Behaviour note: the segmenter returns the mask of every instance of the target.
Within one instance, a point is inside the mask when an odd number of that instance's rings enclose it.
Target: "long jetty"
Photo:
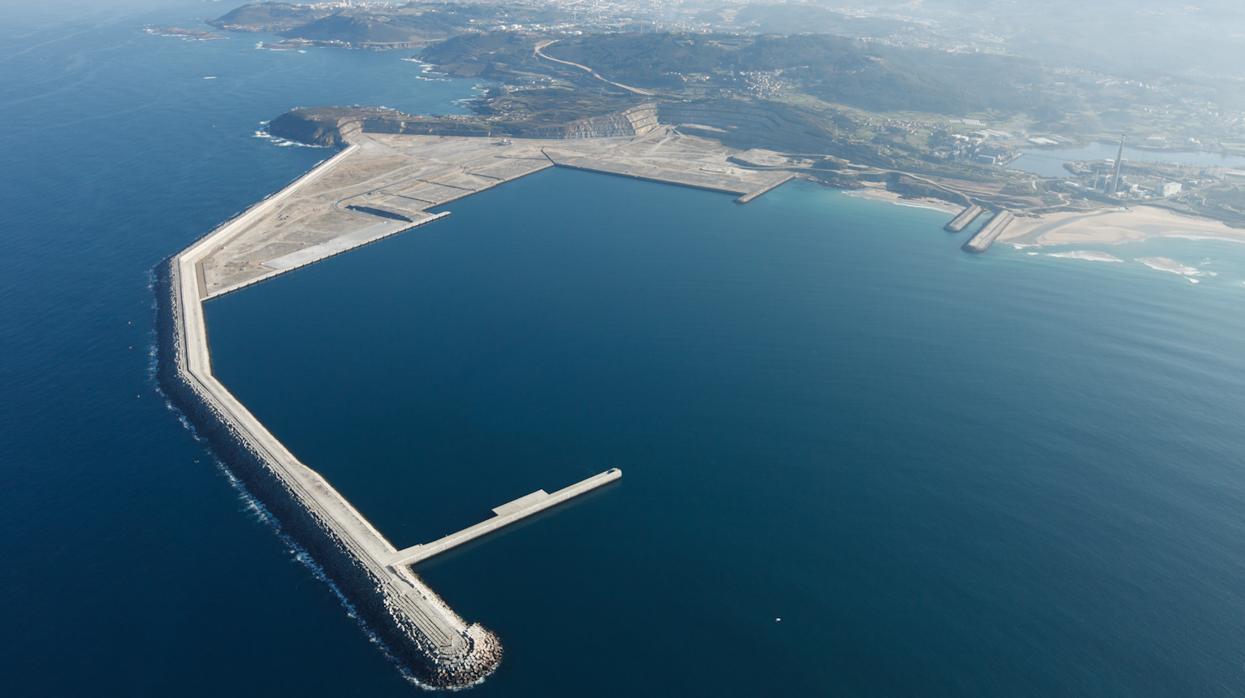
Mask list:
[[[980,205],[972,204],[965,208],[943,227],[950,232],[961,232],[976,219],[984,210]]]
[[[430,543],[412,546],[398,552],[388,563],[392,566],[408,566],[416,564],[525,518],[620,479],[622,475],[621,470],[614,468],[557,491],[551,494],[542,489],[492,509],[495,515],[484,521]]]
[[[998,212],[979,232],[963,245],[963,249],[968,252],[977,253],[985,252],[1011,223],[1015,217],[1012,212],[1004,210]]]
[[[325,176],[355,149],[351,146],[185,249],[157,269],[159,349],[159,376],[162,387],[234,472],[320,564],[394,656],[424,684],[444,689],[469,686],[489,675],[500,662],[503,648],[494,634],[477,623],[467,623],[412,571],[398,550],[320,474],[301,462],[216,378],[212,370],[203,304],[208,295],[202,269],[203,260],[256,220],[274,210],[294,190]],[[495,510],[497,516],[474,531],[434,543],[438,553],[622,477],[620,470],[614,469],[550,495],[538,491]]]

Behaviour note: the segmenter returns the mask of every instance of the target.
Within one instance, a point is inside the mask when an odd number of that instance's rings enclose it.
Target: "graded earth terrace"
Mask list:
[[[668,127],[659,127],[642,136],[617,138],[540,139],[399,135],[355,131],[345,136],[349,147],[214,236],[196,268],[204,301],[426,223],[446,214],[428,212],[463,197],[556,165],[737,194],[744,203],[790,178],[788,172],[747,169],[731,161],[739,152],[704,138],[682,135]]]

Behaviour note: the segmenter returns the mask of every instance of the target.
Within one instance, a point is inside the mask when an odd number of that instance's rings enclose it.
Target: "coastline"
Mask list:
[[[998,242],[1046,247],[1051,246],[1085,244],[1119,244],[1157,238],[1210,239],[1245,243],[1245,230],[1231,227],[1217,220],[1183,214],[1157,207],[1144,205],[1127,208],[1103,209],[1094,211],[1051,213],[1028,217],[1017,217],[1005,232],[999,237]]]
[[[936,210],[952,214],[959,214],[963,207],[943,200],[929,197],[907,197],[879,186],[866,186],[859,189],[840,189],[845,195],[854,197],[888,202],[895,205]]]

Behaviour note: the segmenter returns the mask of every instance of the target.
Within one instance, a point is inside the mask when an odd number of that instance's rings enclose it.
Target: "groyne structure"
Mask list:
[[[711,141],[662,129],[634,137],[552,140],[377,134],[358,128],[340,132],[346,147],[285,188],[238,215],[163,264],[158,271],[160,351],[159,374],[162,387],[230,468],[314,557],[395,657],[423,683],[435,687],[462,687],[484,679],[499,664],[503,650],[497,637],[483,626],[462,619],[412,571],[411,565],[619,479],[622,471],[614,468],[550,494],[542,489],[494,509],[494,517],[428,544],[398,550],[320,474],[297,459],[213,374],[203,305],[212,299],[382,239],[421,227],[450,214],[438,208],[457,199],[559,164],[733,193],[750,200],[790,179],[789,173],[757,172],[732,166],[733,151]],[[557,144],[557,159],[545,152]]]
[[[972,204],[965,208],[944,226],[944,229],[950,232],[961,232],[969,225],[980,216],[984,209],[980,205]]]
[[[1012,212],[1004,210],[995,214],[993,218],[981,228],[982,229],[962,246],[966,252],[981,253],[986,251],[1013,221],[1015,217]]]

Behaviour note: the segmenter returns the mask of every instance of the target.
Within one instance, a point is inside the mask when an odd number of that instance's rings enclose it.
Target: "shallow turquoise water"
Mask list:
[[[1234,314],[1245,288],[1226,273],[1198,284],[1133,263],[1113,265],[1026,255],[1003,247],[984,257],[962,254],[941,213],[862,200],[806,184],[789,185],[743,208],[721,195],[598,175],[552,170],[451,205],[448,219],[208,305],[217,373],[302,459],[325,474],[400,546],[422,542],[484,518],[490,508],[535,489],[562,486],[610,466],[624,469],[623,483],[420,567],[421,574],[461,613],[498,631],[508,658],[481,695],[765,695],[990,695],[1231,693],[1245,631],[1231,612],[1245,602],[1235,582],[1245,557],[1239,412],[1245,366],[1237,350],[1245,330]],[[1199,251],[1231,256],[1237,248],[1213,241]]]

